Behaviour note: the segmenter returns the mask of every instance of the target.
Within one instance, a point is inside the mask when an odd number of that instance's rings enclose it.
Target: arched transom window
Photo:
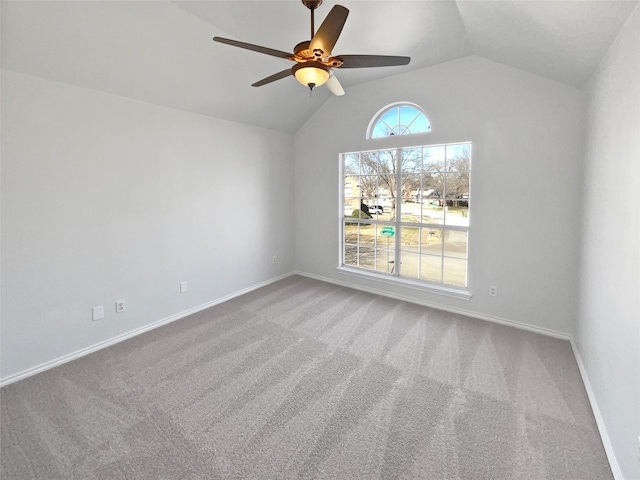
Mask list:
[[[377,138],[398,135],[404,135],[429,132],[431,128],[430,124],[425,114],[420,107],[414,104],[403,103],[393,105],[385,108],[378,113],[373,119],[369,127],[367,138]]]

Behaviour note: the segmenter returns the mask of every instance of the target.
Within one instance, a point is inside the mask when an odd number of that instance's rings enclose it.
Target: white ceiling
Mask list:
[[[291,66],[288,61],[212,42],[212,36],[221,36],[287,51],[310,36],[309,11],[297,0],[267,1],[2,1],[2,68],[193,112],[293,133],[330,95],[322,86],[314,91],[310,99],[308,90],[290,77],[259,88],[250,87],[251,83]],[[638,1],[615,0],[549,0],[389,1],[339,0],[351,12],[333,54],[379,54],[412,56],[411,65],[399,67],[337,70],[337,74],[348,95],[349,86],[474,54],[580,88],[593,72]],[[316,12],[316,29],[336,1],[327,0]]]

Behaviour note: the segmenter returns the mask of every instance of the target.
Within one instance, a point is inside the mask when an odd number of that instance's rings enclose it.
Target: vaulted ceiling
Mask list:
[[[310,98],[309,91],[290,77],[256,89],[250,84],[291,65],[288,61],[212,42],[212,36],[221,36],[287,51],[310,36],[309,11],[297,0],[275,1],[7,1],[2,0],[2,68],[205,115],[294,133],[331,94],[319,86]],[[340,0],[351,12],[333,54],[367,54],[406,55],[412,57],[410,66],[339,70],[335,71],[346,91],[358,84],[474,54],[579,88],[588,80],[638,1],[514,0],[486,1],[473,0],[407,1]],[[336,2],[327,0],[316,12],[316,29]]]

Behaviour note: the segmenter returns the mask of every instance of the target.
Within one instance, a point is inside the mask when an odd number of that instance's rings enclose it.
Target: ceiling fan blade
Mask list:
[[[406,65],[410,63],[411,58],[403,56],[364,55],[341,55],[336,58],[344,62],[339,68],[355,68],[376,67],[393,66]]]
[[[292,59],[293,54],[282,51],[247,43],[216,36],[217,37],[212,37],[214,41],[245,49],[254,51],[260,53],[286,59]]]
[[[315,56],[315,51],[322,50],[321,57],[328,57],[337,41],[349,13],[348,9],[340,5],[335,5],[329,13],[311,40],[309,45],[309,49]]]
[[[261,80],[251,85],[254,87],[259,87],[278,80],[286,77],[290,75],[292,75],[291,69],[287,69],[272,75]]]
[[[338,96],[342,96],[346,93],[345,92],[337,78],[333,73],[329,78],[325,84],[329,91],[335,95]]]

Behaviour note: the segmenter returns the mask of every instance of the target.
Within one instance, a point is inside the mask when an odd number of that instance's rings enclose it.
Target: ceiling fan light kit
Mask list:
[[[317,86],[321,86],[329,79],[330,73],[330,69],[321,63],[314,64],[313,62],[308,62],[304,63],[298,63],[292,68],[292,72],[297,80],[302,84],[306,86],[311,90]]]
[[[255,88],[292,75],[302,84],[306,86],[311,90],[326,83],[330,79],[329,90],[336,95],[343,95],[344,91],[332,70],[336,68],[361,68],[406,65],[410,62],[410,57],[374,55],[353,55],[331,56],[331,51],[337,41],[348,16],[349,10],[340,5],[335,5],[331,10],[315,34],[314,31],[314,10],[322,4],[322,0],[301,0],[311,13],[311,40],[298,43],[294,49],[294,53],[289,53],[278,50],[220,37],[213,37],[214,41],[272,56],[286,59],[297,63],[291,69],[280,72],[252,84]]]

